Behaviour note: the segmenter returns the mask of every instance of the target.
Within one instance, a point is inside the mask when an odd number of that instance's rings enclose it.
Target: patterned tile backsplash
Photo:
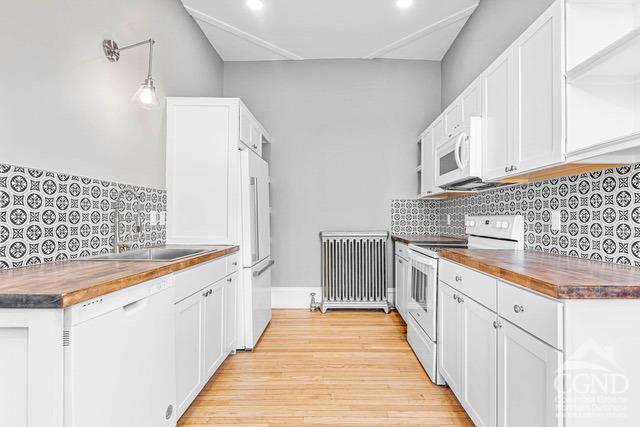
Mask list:
[[[131,238],[131,228],[135,224],[136,212],[140,215],[144,227],[141,236],[132,241],[132,247],[152,246],[165,243],[166,231],[164,226],[150,226],[149,217],[151,211],[166,212],[166,192],[162,190],[125,185],[112,182],[10,165],[0,164],[0,269],[75,258],[109,252],[113,245],[114,237],[113,219],[119,191],[127,187],[141,195],[141,202],[129,195],[125,197],[119,207],[121,236]]]
[[[542,251],[623,264],[640,265],[640,163],[617,168],[534,183],[497,189],[468,196],[416,205],[421,209],[405,210],[406,214],[394,216],[395,206],[401,206],[409,201],[392,200],[392,230],[416,230],[420,227],[412,225],[424,218],[430,218],[421,227],[435,233],[451,235],[464,235],[464,215],[502,215],[519,214],[525,216],[525,249]],[[551,211],[559,211],[561,216],[561,226],[559,231],[551,231]],[[434,214],[439,218],[434,230]],[[450,215],[451,225],[447,225],[446,216]]]
[[[431,200],[392,200],[391,209],[391,232],[397,234],[406,234],[410,235],[425,234],[436,234],[438,230],[439,219],[438,202]]]

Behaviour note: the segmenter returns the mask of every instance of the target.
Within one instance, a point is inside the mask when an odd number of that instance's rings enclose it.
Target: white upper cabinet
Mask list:
[[[435,191],[435,180],[434,157],[434,147],[433,128],[429,128],[421,137],[422,162],[421,179],[421,195],[426,197],[433,194]]]
[[[446,138],[445,131],[445,123],[444,114],[436,119],[431,126],[433,135],[433,143],[436,145],[442,142]]]
[[[486,71],[483,76],[484,102],[484,111],[482,131],[483,137],[483,179],[488,180],[499,178],[509,172],[512,157],[511,146],[513,131],[513,102],[514,98],[512,94],[513,56],[507,53],[497,59]]]
[[[563,112],[562,91],[561,24],[560,2],[557,2],[535,21],[516,42],[512,50],[515,68],[514,81],[515,89],[510,92],[515,98],[514,132],[513,147],[513,162],[514,171],[520,173],[560,163],[564,160],[562,121]]]
[[[460,101],[462,108],[462,123],[466,124],[471,117],[482,117],[483,108],[482,101],[482,83],[481,78],[477,78],[462,94],[460,97]]]
[[[461,100],[457,100],[448,107],[444,114],[445,126],[445,133],[447,139],[452,138],[453,136],[461,131],[463,125],[462,114],[462,104]]]
[[[484,145],[484,180],[495,180],[510,175],[519,174],[557,164],[564,160],[562,122],[563,110],[562,91],[561,27],[560,3],[556,3],[548,9],[517,39],[515,43],[484,72],[484,118],[483,125]]]
[[[167,98],[167,143],[166,166],[167,182],[167,242],[175,244],[236,244],[238,225],[237,218],[239,183],[234,177],[238,176],[239,168],[238,142],[239,138],[239,116],[238,101],[218,98]]]
[[[173,244],[238,244],[240,185],[240,159],[239,148],[254,145],[259,148],[252,150],[261,156],[262,142],[270,140],[266,132],[238,98],[167,98],[167,152],[166,156],[167,194],[167,242]]]

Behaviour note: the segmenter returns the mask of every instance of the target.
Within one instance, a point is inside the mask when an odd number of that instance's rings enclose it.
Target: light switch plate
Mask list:
[[[151,226],[155,226],[157,224],[158,220],[158,215],[157,211],[150,211],[149,216],[149,223]]]
[[[159,211],[159,225],[163,226],[164,225],[166,224],[166,213],[165,211],[161,211],[160,213]]]
[[[561,225],[561,215],[560,211],[552,211],[551,214],[551,230],[554,231],[560,231]]]
[[[451,225],[451,216],[452,215],[448,214],[447,213],[446,218],[447,225]]]

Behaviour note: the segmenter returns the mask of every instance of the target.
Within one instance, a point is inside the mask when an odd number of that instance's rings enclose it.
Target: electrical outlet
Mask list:
[[[554,231],[560,231],[561,225],[561,215],[560,211],[552,211],[551,214],[551,230]]]
[[[446,218],[447,225],[451,225],[451,216],[452,215],[448,214],[447,213]]]
[[[164,226],[166,223],[166,212],[162,211],[160,212],[159,213],[159,225]]]
[[[149,216],[149,223],[151,226],[155,226],[157,223],[158,219],[158,215],[157,211],[150,211]]]

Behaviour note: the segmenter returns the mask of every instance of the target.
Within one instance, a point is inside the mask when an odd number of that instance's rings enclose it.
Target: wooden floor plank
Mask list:
[[[239,353],[226,361],[177,424],[190,427],[221,426],[271,427],[281,426],[471,426],[471,422],[449,389],[432,384],[406,341],[406,327],[396,312],[387,315],[373,311],[331,311],[325,314],[303,310],[274,310],[273,319],[256,349],[249,353]]]

